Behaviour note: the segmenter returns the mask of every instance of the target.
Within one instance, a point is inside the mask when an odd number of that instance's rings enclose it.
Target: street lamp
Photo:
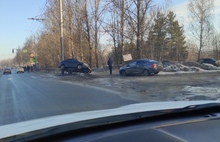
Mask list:
[[[63,39],[63,8],[62,4],[63,6],[63,2],[64,1],[60,0],[59,1],[60,6],[59,4],[60,8],[60,50],[61,54],[60,52],[61,56],[60,61],[64,60],[64,54]]]

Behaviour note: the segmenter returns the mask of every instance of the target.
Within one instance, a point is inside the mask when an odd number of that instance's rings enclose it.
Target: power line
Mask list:
[[[46,0],[45,5],[44,3],[43,8],[41,8],[37,14],[38,15],[32,18],[28,18],[28,20],[32,20],[33,21],[31,27],[30,26],[30,31],[33,31],[32,34],[36,34],[42,24],[43,23],[39,23],[40,19],[41,21],[45,18],[42,18],[44,12],[45,12],[48,2],[48,0]]]

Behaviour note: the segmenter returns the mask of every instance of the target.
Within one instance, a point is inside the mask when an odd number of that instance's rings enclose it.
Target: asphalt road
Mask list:
[[[113,108],[137,102],[130,100],[120,97],[116,92],[85,86],[74,84],[69,82],[54,80],[46,79],[40,76],[33,73],[16,74],[14,71],[11,75],[0,75],[0,125],[3,125],[32,119],[50,116],[69,113],[82,111],[104,109]]]

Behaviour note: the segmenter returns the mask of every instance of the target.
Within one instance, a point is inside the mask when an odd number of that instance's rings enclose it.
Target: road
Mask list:
[[[117,92],[85,86],[86,85],[79,85],[64,81],[46,79],[40,76],[33,73],[16,74],[14,71],[11,75],[0,75],[0,125],[3,125],[32,119],[50,116],[69,113],[82,111],[104,109],[113,108],[129,104],[136,103],[136,101],[131,100],[120,97]]]

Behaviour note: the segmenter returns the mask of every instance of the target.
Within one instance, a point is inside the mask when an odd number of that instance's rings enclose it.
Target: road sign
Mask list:
[[[123,54],[123,59],[124,61],[128,61],[132,60],[132,58],[131,54],[125,54],[124,56]]]

